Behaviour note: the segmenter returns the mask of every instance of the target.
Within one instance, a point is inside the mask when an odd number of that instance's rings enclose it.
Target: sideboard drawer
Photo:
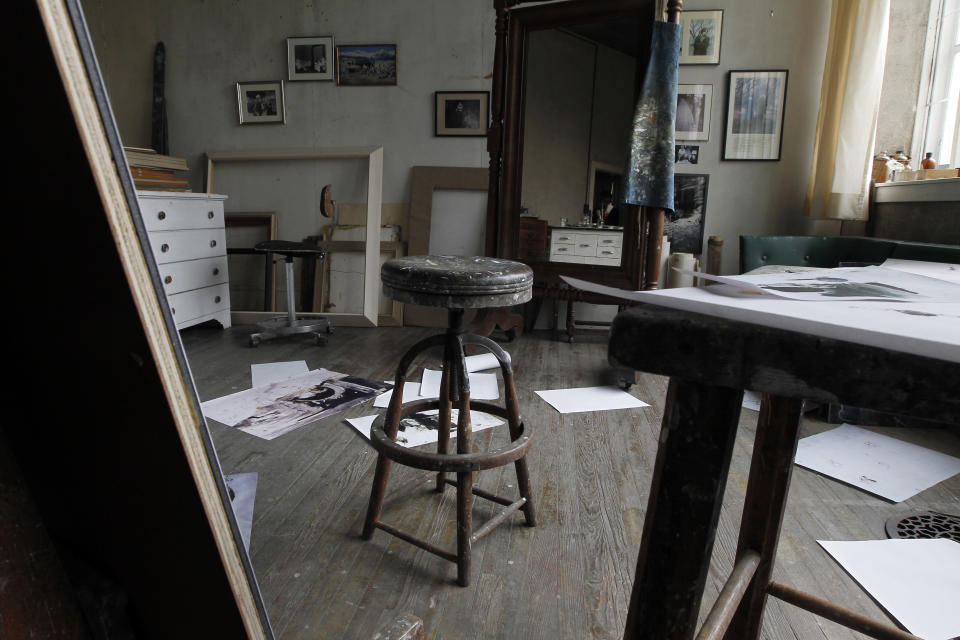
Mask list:
[[[227,259],[226,255],[217,257],[162,264],[158,265],[161,280],[164,290],[168,296],[186,291],[228,282]]]
[[[229,286],[226,282],[219,285],[184,292],[170,295],[167,298],[174,320],[178,327],[184,323],[199,317],[213,314],[230,309],[229,292]]]
[[[209,229],[153,232],[148,234],[153,252],[159,266],[167,263],[226,255],[225,231],[222,227],[218,229]]]
[[[185,229],[215,228],[224,226],[224,209],[222,200],[215,200],[195,199],[195,200],[151,198],[139,197],[139,202],[145,226],[148,231],[153,231]]]

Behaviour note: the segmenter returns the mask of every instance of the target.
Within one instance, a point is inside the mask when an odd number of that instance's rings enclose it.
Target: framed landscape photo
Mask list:
[[[271,123],[285,123],[285,115],[283,81],[246,82],[237,82],[237,89],[239,117],[240,124]]]
[[[684,11],[681,15],[681,47],[679,59],[679,64],[719,64],[720,54],[721,33],[723,14],[723,10],[712,10],[710,11]]]
[[[679,84],[678,89],[675,128],[675,140],[705,141],[709,139],[710,120],[712,108],[713,85],[707,84]]]
[[[667,212],[664,229],[664,234],[670,238],[670,249],[672,253],[683,253],[702,254],[707,190],[709,176],[705,174],[688,174],[674,173],[674,210]]]
[[[337,74],[337,84],[341,86],[380,86],[397,84],[397,46],[393,44],[377,44],[373,45],[336,45]]]
[[[489,92],[483,91],[461,92],[439,92],[435,93],[435,136],[483,136],[487,134],[489,118]]]
[[[785,101],[788,74],[788,70],[764,70],[760,71],[729,71],[727,112],[723,156],[723,160],[780,160]]]
[[[321,81],[332,81],[334,77],[334,40],[332,36],[318,36],[316,37],[292,37],[287,39],[288,81],[314,80]]]

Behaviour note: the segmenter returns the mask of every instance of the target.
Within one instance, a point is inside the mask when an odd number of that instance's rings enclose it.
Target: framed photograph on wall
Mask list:
[[[710,11],[684,11],[681,15],[681,47],[679,59],[679,64],[719,64],[720,54],[721,33],[723,14],[723,10],[712,10]]]
[[[445,92],[437,91],[435,95],[435,136],[483,136],[487,134],[489,118],[489,92],[483,91],[461,92]]]
[[[674,173],[674,190],[675,206],[672,212],[667,212],[664,229],[664,234],[670,238],[670,248],[672,253],[683,253],[702,254],[707,189],[709,176],[705,174],[688,174]]]
[[[676,145],[675,150],[675,164],[698,164],[699,151],[700,147],[696,145]]]
[[[709,84],[679,84],[678,89],[675,128],[675,140],[684,140],[705,141],[709,139],[710,120],[712,109],[712,100],[713,86]]]
[[[372,45],[336,45],[337,75],[337,84],[341,86],[380,86],[397,84],[397,46],[393,44],[376,44]]]
[[[238,107],[240,124],[271,123],[285,123],[285,115],[283,81],[244,82],[237,82]]]
[[[788,70],[759,71],[730,71],[728,78],[728,97],[723,160],[780,160]]]
[[[334,40],[332,36],[318,36],[316,37],[292,37],[287,39],[288,81],[294,81],[315,80],[320,81],[332,81],[334,77]]]

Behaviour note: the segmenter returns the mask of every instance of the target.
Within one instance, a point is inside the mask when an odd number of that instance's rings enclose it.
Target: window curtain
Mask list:
[[[890,0],[832,0],[830,32],[821,91],[821,96],[811,175],[804,206],[805,215],[818,219],[867,220],[868,192],[886,50],[890,8]]]

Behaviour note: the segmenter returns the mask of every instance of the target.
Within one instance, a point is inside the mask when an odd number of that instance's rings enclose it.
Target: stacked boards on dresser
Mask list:
[[[135,186],[139,190],[192,192],[189,181],[177,173],[188,171],[186,161],[182,158],[160,154],[151,149],[125,147],[124,150]]]

